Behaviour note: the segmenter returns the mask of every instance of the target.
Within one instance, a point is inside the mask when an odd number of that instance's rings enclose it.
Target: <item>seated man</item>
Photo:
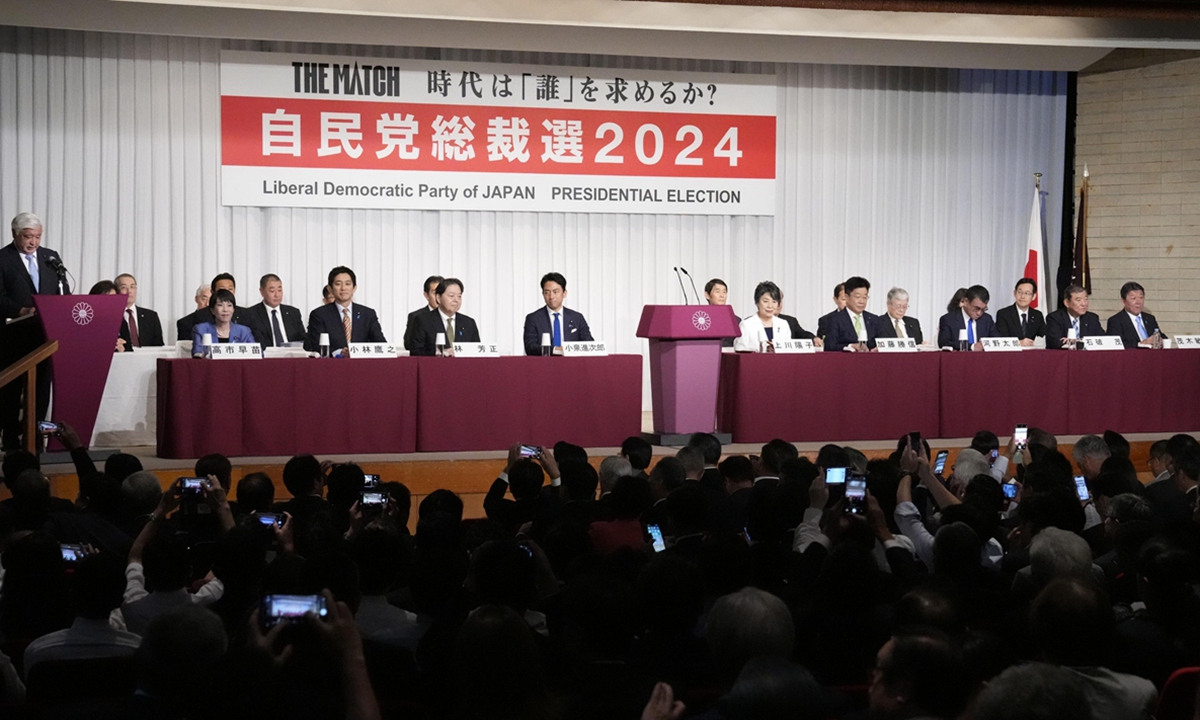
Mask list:
[[[1088,311],[1090,300],[1088,291],[1080,285],[1072,284],[1065,289],[1063,307],[1050,313],[1046,318],[1046,349],[1076,349],[1077,341],[1087,337],[1092,337],[1106,334],[1097,315]],[[1069,330],[1075,330],[1075,339],[1068,339]]]
[[[975,285],[965,289],[958,312],[948,312],[939,319],[938,347],[957,348],[961,333],[965,328],[969,350],[982,350],[981,337],[999,337],[993,318],[986,312],[990,296],[986,288],[980,285]]]
[[[564,342],[594,341],[585,317],[579,312],[562,307],[567,295],[566,280],[562,274],[551,272],[542,277],[541,286],[545,307],[526,315],[523,333],[523,341],[526,355],[533,356],[541,355],[542,350],[541,339],[544,334],[550,334],[552,348],[561,348]]]
[[[825,351],[866,351],[875,347],[877,316],[865,311],[869,298],[870,282],[864,278],[855,276],[845,281],[844,288],[847,297],[845,310],[835,312],[826,325],[827,333],[824,346]]]
[[[1014,337],[1019,338],[1022,346],[1032,346],[1036,337],[1044,337],[1047,331],[1043,314],[1039,309],[1030,306],[1038,292],[1036,280],[1022,277],[1017,283],[1014,290],[1014,304],[1001,309],[996,316],[997,329],[1000,337]]]
[[[426,278],[423,288],[423,295],[426,300],[426,304],[408,314],[403,341],[404,348],[410,352],[414,352],[413,338],[419,319],[428,314],[435,312],[438,308],[436,293],[436,289],[444,278],[435,274]]]
[[[283,294],[283,285],[281,280],[276,274],[268,273],[260,279],[260,294],[263,300],[247,309],[244,316],[246,324],[262,347],[281,347],[290,342],[304,342],[306,332],[301,313],[297,308],[282,304]]]
[[[1121,288],[1120,293],[1124,308],[1109,318],[1107,324],[1107,334],[1120,336],[1126,349],[1142,347],[1154,347],[1153,335],[1161,333],[1157,321],[1154,316],[1143,311],[1145,299],[1145,290],[1138,282],[1127,282]]]
[[[887,295],[887,314],[878,318],[876,336],[887,338],[912,338],[918,346],[923,343],[923,335],[919,321],[915,318],[907,316],[909,301],[909,295],[906,290],[894,286]]]
[[[806,330],[799,324],[798,319],[793,316],[783,314],[783,295],[781,291],[780,296],[780,300],[776,307],[775,313],[778,318],[784,321],[788,324],[792,339],[802,339],[813,340],[815,347],[823,347],[823,340],[813,333]]]
[[[127,297],[119,338],[125,343],[118,343],[119,351],[125,351],[137,347],[158,347],[164,345],[161,325],[157,312],[136,305],[137,295],[137,281],[131,274],[121,274],[114,281],[118,293]]]
[[[109,615],[121,605],[125,584],[121,561],[115,556],[104,553],[86,556],[76,566],[73,578],[76,617],[70,628],[45,635],[35,640],[25,649],[24,668],[26,675],[37,664],[48,661],[123,658],[134,656],[142,639],[133,633],[113,629],[109,624]]]
[[[177,341],[186,341],[192,338],[194,328],[197,324],[214,322],[214,315],[207,304],[189,315],[185,316],[177,321]],[[221,273],[214,277],[209,286],[209,292],[205,300],[206,304],[211,300],[211,294],[221,289],[225,289],[236,296],[236,280],[230,273]],[[244,320],[246,309],[238,306],[235,301],[234,312],[230,322],[237,324],[246,325]],[[196,299],[199,304],[200,294],[198,291]]]
[[[833,293],[833,298],[836,306],[835,310],[819,318],[816,335],[824,340],[827,338],[829,330],[828,326],[834,315],[844,310],[847,302],[847,298],[844,287],[845,283],[838,283],[835,287]]]
[[[357,285],[355,272],[346,266],[338,266],[331,270],[328,277],[329,284],[335,298],[335,302],[315,308],[309,315],[307,338],[304,347],[311,352],[319,351],[321,334],[328,334],[330,353],[347,349],[349,343],[376,342],[386,342],[374,309],[352,302]]]
[[[411,354],[415,356],[432,356],[437,354],[437,334],[444,334],[447,347],[446,354],[453,355],[453,343],[476,343],[481,342],[478,329],[474,320],[458,311],[462,303],[463,286],[461,281],[456,278],[446,278],[439,283],[435,291],[438,308],[436,312],[426,313],[418,320],[413,334]]]

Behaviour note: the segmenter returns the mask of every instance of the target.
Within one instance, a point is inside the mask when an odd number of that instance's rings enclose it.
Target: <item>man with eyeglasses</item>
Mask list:
[[[1044,316],[1040,309],[1030,307],[1038,292],[1036,280],[1029,278],[1022,278],[1017,283],[1014,290],[1014,304],[999,310],[996,316],[996,324],[1000,337],[1018,337],[1022,346],[1033,346],[1036,338],[1046,336],[1046,325]]]
[[[990,296],[988,290],[979,284],[966,289],[957,312],[948,312],[939,319],[938,347],[957,348],[962,331],[966,332],[968,348],[972,350],[982,350],[982,338],[999,336],[994,320],[987,312]]]

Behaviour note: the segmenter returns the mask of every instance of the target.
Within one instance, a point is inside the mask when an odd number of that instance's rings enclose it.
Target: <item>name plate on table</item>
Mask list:
[[[457,343],[453,345],[455,357],[465,358],[468,357],[499,357],[500,355],[497,343]]]
[[[1191,349],[1200,349],[1200,335],[1176,335],[1174,339],[1174,346],[1178,348]]]
[[[257,343],[228,343],[226,344],[214,344],[210,346],[212,359],[262,359],[262,351],[261,346]]]
[[[812,340],[803,339],[774,340],[774,352],[777,354],[800,354],[815,353],[816,350]]]
[[[393,358],[397,357],[398,350],[396,346],[388,343],[349,343],[350,358]]]
[[[1118,336],[1091,336],[1083,338],[1084,349],[1089,350],[1124,350],[1124,345],[1122,339]]]
[[[917,352],[918,348],[914,338],[876,338],[876,346],[879,352],[884,353],[913,352]]]
[[[607,356],[609,353],[607,345],[604,341],[584,341],[580,342],[565,342],[562,347],[563,355],[567,357],[584,357]]]
[[[1023,349],[1019,338],[1013,337],[989,337],[985,338],[981,338],[983,349],[990,352],[1019,352]]]

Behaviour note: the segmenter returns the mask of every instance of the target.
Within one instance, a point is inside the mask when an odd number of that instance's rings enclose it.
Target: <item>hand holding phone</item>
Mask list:
[[[934,465],[933,472],[934,475],[939,477],[943,474],[948,456],[948,450],[942,450],[937,453]]]
[[[660,526],[656,524],[651,524],[646,527],[652,540],[652,545],[655,553],[663,552],[666,549],[665,542]]]
[[[541,446],[526,445],[522,444],[520,447],[520,456],[524,458],[531,458],[537,460],[541,459],[543,453]]]
[[[58,423],[46,421],[39,421],[37,424],[37,432],[41,435],[58,435],[61,429]]]
[[[1017,497],[1019,490],[1018,485],[1013,480],[1002,484],[1002,490],[1005,498],[1011,500]]]
[[[1027,447],[1028,428],[1026,424],[1017,424],[1014,429],[1013,438],[1015,448],[1020,451],[1024,451]]]
[[[825,485],[838,485],[846,483],[847,468],[843,467],[836,467],[834,468],[828,468],[825,473]]]
[[[261,602],[259,617],[264,632],[280,622],[292,624],[302,622],[306,615],[311,612],[320,618],[328,617],[328,608],[325,598],[321,595],[302,595],[270,594],[264,596]]]
[[[1091,500],[1091,496],[1085,477],[1081,475],[1074,477],[1077,495],[1080,501],[1085,503]]]
[[[846,482],[845,496],[843,509],[846,514],[861,515],[865,515],[867,510],[866,493],[866,478],[861,476],[854,476]]]

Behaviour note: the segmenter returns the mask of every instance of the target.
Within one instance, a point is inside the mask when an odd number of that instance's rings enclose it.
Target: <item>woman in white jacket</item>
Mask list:
[[[775,282],[765,281],[758,284],[755,291],[756,314],[743,319],[740,324],[741,335],[735,342],[735,350],[741,352],[773,352],[774,341],[792,339],[789,324],[777,318],[775,314],[783,295]]]

